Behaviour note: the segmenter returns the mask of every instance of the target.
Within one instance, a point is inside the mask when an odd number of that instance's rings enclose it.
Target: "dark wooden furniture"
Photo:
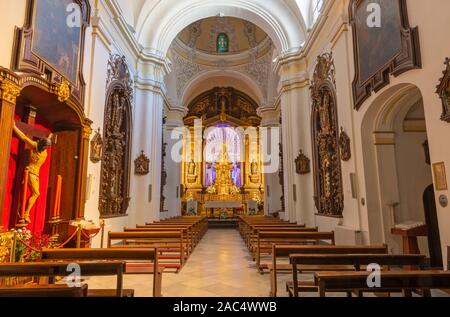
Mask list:
[[[153,274],[153,283],[152,288],[154,297],[162,297],[161,290],[163,268],[159,266],[159,254],[158,249],[126,249],[113,248],[111,249],[44,249],[42,252],[42,260],[47,260],[56,261],[60,260],[65,261],[84,261],[107,260],[114,260],[127,261],[126,264],[124,274],[139,274],[137,273]],[[131,263],[135,263],[137,262],[144,265],[151,269],[138,272],[134,269]],[[110,292],[103,290],[96,290],[96,294],[107,296]]]
[[[446,271],[390,271],[380,273],[381,283],[381,288],[369,288],[367,284],[367,279],[372,272],[321,272],[315,273],[315,283],[317,286],[320,297],[325,297],[327,292],[358,291],[359,295],[365,292],[390,292],[394,290],[402,291],[405,297],[411,297],[413,291],[419,289],[424,297],[431,297],[431,289],[450,289],[450,272]]]
[[[164,254],[159,255],[160,265],[162,267],[175,270],[175,272],[179,272],[184,265],[188,257],[186,242],[183,231],[163,231],[116,232],[108,232],[108,248],[158,248],[159,252]],[[112,243],[116,241],[116,245]]]
[[[403,241],[403,252],[405,255],[410,254],[420,254],[417,237],[422,236],[428,236],[428,230],[426,225],[410,229],[405,229],[393,228],[391,232],[394,235],[398,235],[402,237]]]
[[[273,297],[277,297],[277,276],[281,273],[292,273],[292,265],[288,263],[286,264],[279,264],[277,260],[281,258],[288,258],[292,254],[388,254],[388,249],[387,245],[377,246],[346,246],[324,245],[317,246],[305,245],[278,245],[274,244],[272,248],[272,262],[268,264],[260,264],[260,270],[268,269],[270,271],[271,279],[271,288],[269,296]]]
[[[63,285],[53,285],[29,285],[9,287],[0,287],[0,297],[19,297],[21,298],[28,297],[88,297],[88,285],[83,285],[80,287],[70,287]]]
[[[123,275],[126,263],[123,261],[79,261],[75,262],[71,261],[49,261],[47,262],[15,263],[9,264],[0,264],[0,277],[39,277],[48,278],[48,284],[54,284],[55,277],[60,276],[66,276],[73,272],[67,269],[74,264],[78,264],[80,268],[82,277],[97,276],[117,276],[117,284],[116,289],[110,292],[109,296],[124,297],[123,282]],[[90,290],[88,296],[96,296],[95,290]],[[133,294],[129,293],[129,295],[134,295],[134,291]]]
[[[335,244],[334,232],[302,232],[264,231],[258,233],[256,245],[251,247],[251,253],[259,270],[261,263],[261,254],[271,254],[273,244],[285,245],[294,244],[314,245],[325,244],[325,241],[332,245]]]
[[[311,271],[316,272],[316,278],[318,271],[350,271],[348,270],[360,271],[365,266],[375,263],[379,265],[384,269],[388,269],[392,266],[410,266],[419,267],[425,262],[425,256],[417,255],[398,255],[376,254],[290,254],[290,262],[292,266],[293,282],[287,282],[287,291],[291,297],[298,297],[300,291],[305,292],[309,292],[318,291],[319,283],[312,284],[298,281],[298,273],[304,271]],[[348,292],[354,289],[345,287],[341,289],[335,289],[341,292]],[[400,288],[394,287],[387,292],[395,291]],[[337,275],[345,272],[334,273]],[[368,288],[366,278],[366,289]],[[368,274],[373,273],[368,271]],[[385,287],[384,291],[387,291]]]

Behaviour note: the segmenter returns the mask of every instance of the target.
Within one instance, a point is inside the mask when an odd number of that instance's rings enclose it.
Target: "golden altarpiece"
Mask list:
[[[184,138],[183,150],[182,179],[182,199],[184,214],[199,214],[214,218],[230,218],[237,215],[247,213],[255,214],[261,212],[264,198],[264,176],[262,172],[260,135],[259,128],[262,119],[257,115],[258,104],[247,95],[232,88],[215,88],[200,95],[190,103],[188,115],[184,119],[185,125],[189,131],[189,135]],[[195,202],[195,208],[193,208],[190,202]]]

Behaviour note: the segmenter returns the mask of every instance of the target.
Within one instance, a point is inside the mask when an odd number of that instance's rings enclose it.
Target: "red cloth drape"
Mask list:
[[[23,177],[24,165],[23,159],[19,155],[19,150],[20,140],[13,134],[11,145],[11,152],[9,161],[4,210],[2,222],[4,228],[13,228],[18,221],[19,217],[20,207],[19,203],[21,195]],[[48,149],[48,157],[40,171],[40,196],[32,210],[30,215],[32,222],[28,228],[30,230],[36,234],[41,234],[44,230],[46,213],[48,185],[49,180],[51,156],[51,149]],[[50,131],[43,123],[37,122],[34,127],[50,134]],[[28,198],[30,195],[30,190],[28,187]],[[16,121],[20,118],[16,117]]]

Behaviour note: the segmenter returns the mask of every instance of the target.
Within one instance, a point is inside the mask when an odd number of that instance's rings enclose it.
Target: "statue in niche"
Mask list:
[[[43,166],[47,159],[48,155],[47,149],[51,147],[52,144],[51,135],[47,138],[43,138],[38,140],[39,141],[34,141],[27,136],[14,123],[13,128],[15,133],[21,141],[25,142],[30,148],[30,152],[28,166],[25,167],[28,172],[28,185],[31,190],[31,195],[28,200],[22,221],[26,224],[31,224],[30,213],[40,195],[40,183],[39,179],[41,167]]]
[[[331,129],[330,122],[329,110],[330,104],[330,94],[329,92],[325,92],[323,96],[321,105],[318,108],[320,120],[321,132],[324,134],[328,134]]]
[[[229,51],[229,38],[227,34],[225,33],[220,33],[217,38],[217,52],[220,53],[228,53]]]
[[[254,158],[251,164],[251,174],[253,175],[257,175],[258,173],[258,164],[256,160]]]
[[[188,166],[188,174],[191,176],[196,176],[196,165],[193,159],[192,159]]]

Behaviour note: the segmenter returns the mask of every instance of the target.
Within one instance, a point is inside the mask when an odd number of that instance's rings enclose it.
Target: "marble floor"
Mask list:
[[[268,297],[270,289],[270,274],[261,275],[257,272],[256,266],[252,260],[246,247],[238,232],[233,229],[213,229],[208,231],[179,274],[164,272],[162,282],[163,297]],[[124,288],[135,289],[135,295],[139,297],[148,297],[152,295],[152,275],[126,275],[124,281]],[[113,288],[115,284],[115,277],[99,277],[88,280],[89,288]],[[281,274],[278,278],[278,297],[288,296],[285,290],[286,281],[292,280],[292,274]],[[312,279],[312,275],[302,275],[300,279],[305,280]],[[448,295],[440,292],[436,296]],[[305,294],[305,296],[315,296],[315,294]]]

